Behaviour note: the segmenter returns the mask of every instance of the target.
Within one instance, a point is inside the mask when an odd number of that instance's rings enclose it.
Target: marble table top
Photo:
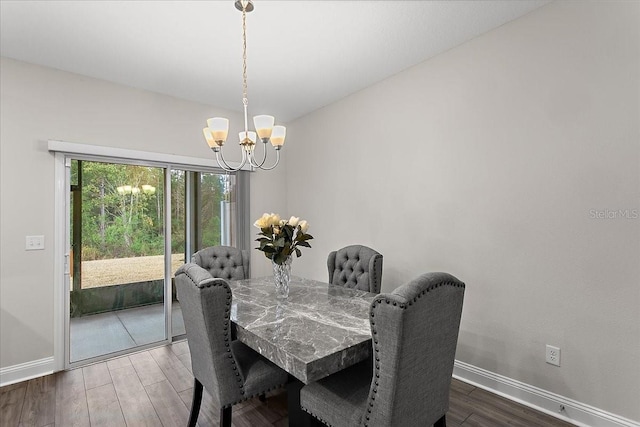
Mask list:
[[[331,285],[325,283],[293,276],[291,280],[289,296],[285,299],[276,299],[273,277],[229,281],[233,296],[230,319],[237,325],[237,338],[306,384],[329,375],[367,358],[371,352],[371,333],[369,319],[369,307],[376,294]]]

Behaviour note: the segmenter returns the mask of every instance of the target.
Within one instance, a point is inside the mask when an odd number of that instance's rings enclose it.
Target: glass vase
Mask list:
[[[276,262],[272,261],[274,273],[274,280],[277,298],[287,298],[289,293],[289,286],[291,275],[292,257],[288,257],[282,264],[277,264]]]

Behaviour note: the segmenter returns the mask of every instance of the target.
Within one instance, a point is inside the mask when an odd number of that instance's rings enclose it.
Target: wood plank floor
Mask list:
[[[193,381],[188,344],[184,341],[150,350],[0,388],[0,427],[130,426],[172,426],[185,427],[188,420]],[[484,427],[505,426],[528,427],[562,427],[572,425],[454,379],[452,383],[450,410],[447,415],[447,425],[451,427]],[[286,391],[282,389],[270,393],[265,403],[255,399],[233,406],[233,427],[283,427],[288,425]],[[200,426],[218,426],[219,409],[205,390],[199,421]]]

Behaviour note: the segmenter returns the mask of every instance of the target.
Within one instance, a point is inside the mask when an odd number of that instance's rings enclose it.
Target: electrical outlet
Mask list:
[[[549,345],[546,345],[546,363],[548,363],[556,366],[560,366],[560,358],[561,352],[560,348]]]

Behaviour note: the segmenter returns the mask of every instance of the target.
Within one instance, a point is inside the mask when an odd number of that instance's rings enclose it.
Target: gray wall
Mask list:
[[[289,124],[284,164],[272,172],[251,174],[252,221],[267,210],[309,219],[315,246],[294,262],[294,274],[326,280],[325,255],[333,249],[356,241],[376,248],[385,255],[383,291],[389,291],[424,271],[449,271],[468,283],[458,355],[462,361],[635,420],[640,420],[637,397],[640,393],[640,219],[595,219],[590,210],[640,209],[639,2],[580,3],[563,1],[554,3],[321,110]],[[53,355],[53,156],[45,150],[48,139],[202,157],[211,156],[200,135],[206,118],[221,113],[239,125],[240,114],[3,58],[0,67],[0,369]],[[562,367],[544,364],[544,345],[548,343],[562,348]],[[45,234],[46,250],[24,252],[24,235]],[[253,250],[252,274],[270,274],[270,264]]]
[[[87,144],[206,158],[212,155],[202,136],[202,129],[206,124],[206,119],[215,115],[224,115],[230,119],[234,136],[242,123],[241,114],[69,73],[0,58],[0,236],[0,369],[53,356],[54,188],[54,156],[47,151],[47,140],[54,139]],[[256,218],[265,210],[281,211],[285,205],[285,192],[273,192],[272,188],[284,188],[285,165],[269,173],[253,173],[251,183],[251,218]],[[45,235],[45,251],[25,251],[25,235]],[[271,268],[264,258],[254,254],[256,274],[268,274]],[[230,152],[240,150],[230,145]],[[287,155],[285,149],[283,156],[285,164]]]
[[[457,358],[462,361],[634,420],[640,420],[640,312],[640,218],[593,219],[591,210],[640,209],[639,2],[556,2],[290,124],[290,134],[302,143],[290,145],[287,175],[288,212],[309,219],[315,240],[293,267],[295,274],[327,280],[326,253],[349,243],[368,244],[384,254],[383,291],[389,291],[425,271],[448,271],[468,283]],[[545,364],[545,343],[562,348],[562,367]]]

